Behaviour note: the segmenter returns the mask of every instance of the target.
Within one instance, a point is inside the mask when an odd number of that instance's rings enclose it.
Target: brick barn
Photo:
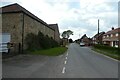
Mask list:
[[[11,47],[14,52],[17,52],[21,50],[26,49],[25,38],[28,33],[31,33],[38,34],[39,31],[43,33],[44,35],[48,35],[48,36],[53,38],[54,40],[55,38],[55,30],[47,24],[47,23],[40,19],[36,16],[18,4],[17,3],[9,5],[8,5],[1,8],[0,9],[1,12],[0,12],[2,15],[2,28],[1,26],[2,30],[1,28],[2,31],[0,31],[0,35],[2,33],[3,36],[4,34],[10,37],[7,37],[4,39],[8,38],[10,38],[6,40],[9,40],[4,43],[10,42],[11,44],[12,42],[12,47]]]

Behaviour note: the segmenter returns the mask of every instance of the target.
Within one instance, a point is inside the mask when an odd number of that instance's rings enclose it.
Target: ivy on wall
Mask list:
[[[36,35],[32,33],[27,34],[26,38],[25,36],[25,41],[28,49],[32,50],[41,49],[46,49],[55,47],[59,46],[57,42],[51,37],[52,38],[48,37],[48,35],[45,36],[43,33],[39,32],[38,33],[37,35]]]

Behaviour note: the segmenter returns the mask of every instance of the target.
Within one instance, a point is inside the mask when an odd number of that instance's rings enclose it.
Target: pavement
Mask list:
[[[13,58],[5,59],[3,60],[2,67],[3,78],[118,78],[118,61],[112,59],[104,56],[102,55],[100,55],[95,52],[90,49],[92,48],[86,47],[81,47],[77,44],[75,43],[73,43],[69,45],[68,48],[67,53],[66,51],[63,55],[57,56],[50,56],[32,55],[20,55],[12,57]]]

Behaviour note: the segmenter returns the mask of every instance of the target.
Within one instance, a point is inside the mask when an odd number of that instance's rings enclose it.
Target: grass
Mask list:
[[[98,45],[94,46],[94,47],[95,48],[91,49],[99,53],[106,55],[115,59],[120,60],[120,49],[112,47],[110,47],[102,45]]]
[[[53,56],[57,56],[62,54],[68,49],[65,47],[54,47],[56,48],[52,48],[43,50],[36,50],[31,52],[31,54],[36,55],[42,55]]]
[[[108,52],[98,49],[93,48],[92,50],[93,50],[101,54],[103,54],[107,56],[111,57],[115,59],[120,60],[120,56],[115,54],[111,54]]]

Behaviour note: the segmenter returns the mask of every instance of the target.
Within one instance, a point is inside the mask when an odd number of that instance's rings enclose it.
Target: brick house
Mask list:
[[[58,24],[49,24],[50,27],[55,31],[54,35],[54,39],[59,43],[60,43],[60,36]]]
[[[99,35],[97,34],[92,37],[92,44],[98,44],[98,43],[102,44],[103,34],[104,36],[105,32],[100,32]]]
[[[90,46],[92,41],[90,38],[89,39],[85,33],[80,39],[80,42],[83,42],[86,46]]]
[[[112,30],[109,31],[104,34],[103,39],[103,43],[106,45],[108,45],[112,47],[119,47],[120,45],[120,41],[119,43],[120,37],[120,28],[116,28],[115,30],[112,26]]]
[[[48,36],[53,38],[54,40],[55,38],[55,30],[53,28],[49,27],[49,25],[47,23],[40,19],[36,16],[18,4],[16,3],[14,4],[10,4],[12,5],[5,6],[1,8],[0,7],[0,11],[3,11],[1,12],[0,12],[2,15],[2,30],[1,28],[2,32],[1,30],[0,33],[5,34],[3,33],[7,34],[6,33],[10,35],[10,43],[13,43],[14,46],[12,48],[15,50],[13,51],[18,50],[20,50],[16,47],[20,46],[19,47],[21,46],[21,49],[26,49],[25,38],[28,33],[31,33],[38,34],[39,30],[40,31],[45,35],[49,35]]]

